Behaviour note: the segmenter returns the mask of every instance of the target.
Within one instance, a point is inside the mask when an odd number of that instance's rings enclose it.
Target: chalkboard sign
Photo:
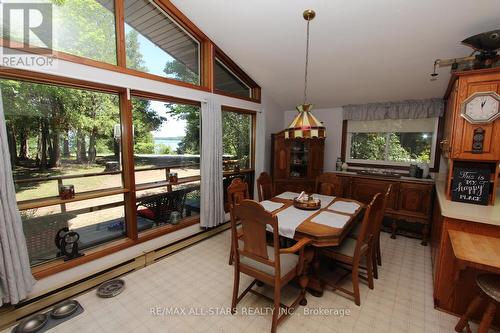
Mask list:
[[[453,172],[452,195],[452,201],[476,204],[481,205],[488,205],[489,199],[490,175],[490,169],[470,168],[456,167]]]

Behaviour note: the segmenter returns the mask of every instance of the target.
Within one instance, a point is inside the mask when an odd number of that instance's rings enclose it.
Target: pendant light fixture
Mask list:
[[[326,138],[326,130],[323,125],[311,112],[313,105],[308,103],[307,96],[308,71],[309,53],[309,41],[310,21],[315,18],[316,14],[313,10],[310,9],[303,12],[303,17],[307,22],[306,52],[305,63],[304,90],[304,95],[303,104],[296,107],[296,108],[299,113],[290,124],[285,131],[285,139],[296,138]]]

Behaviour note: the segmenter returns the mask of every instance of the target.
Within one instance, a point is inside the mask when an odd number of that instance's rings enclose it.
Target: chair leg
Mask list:
[[[271,333],[276,333],[278,324],[280,309],[280,289],[278,284],[275,284],[274,293],[274,309],[272,317],[272,322]]]
[[[373,251],[372,254],[371,258],[372,262],[373,277],[376,279],[378,279],[378,266],[377,262],[376,251]]]
[[[472,301],[467,308],[466,312],[464,313],[455,327],[455,331],[458,332],[462,332],[468,323],[469,318],[474,311],[479,307],[482,302],[482,298],[481,295],[477,295]]]
[[[487,333],[490,327],[496,312],[497,308],[497,307],[494,301],[490,301],[487,306],[485,313],[484,313],[478,328],[478,333]]]
[[[379,266],[382,266],[381,256],[380,241],[380,236],[379,234],[379,239],[377,241],[376,248],[376,252],[377,262]]]
[[[231,314],[233,314],[236,312],[236,308],[238,296],[239,289],[240,275],[238,265],[234,265],[234,277],[233,292],[232,301]]]
[[[373,256],[371,250],[368,251],[366,260],[367,264],[367,272],[368,284],[370,289],[374,289],[373,270],[373,262],[372,260]],[[375,265],[375,270],[376,268],[376,263]]]
[[[231,249],[229,257],[229,263],[227,264],[232,265],[233,263],[233,258],[234,254],[232,250],[233,249]]]
[[[359,281],[359,265],[355,265],[352,270],[352,280],[353,286],[354,300],[356,305],[360,306],[360,300]]]

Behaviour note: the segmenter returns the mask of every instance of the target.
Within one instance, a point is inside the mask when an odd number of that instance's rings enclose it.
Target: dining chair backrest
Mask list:
[[[270,175],[266,172],[262,172],[259,176],[257,180],[258,193],[258,197],[259,201],[267,200],[271,199],[274,195],[272,179]]]
[[[228,201],[230,209],[244,200],[249,198],[249,195],[248,184],[245,182],[240,178],[234,178],[229,186],[227,190],[227,193]]]
[[[241,239],[243,242],[243,248],[241,248],[239,242],[235,242],[238,256],[237,262],[239,262],[239,256],[244,256],[275,268],[276,276],[280,276],[279,244],[278,227],[277,217],[266,211],[263,206],[253,200],[246,199],[234,207],[233,211],[235,219],[239,220],[242,226],[243,236]],[[269,258],[267,249],[266,230],[267,225],[270,225],[274,231],[273,236],[274,258]]]
[[[386,209],[387,209],[388,203],[390,199],[391,194],[393,185],[391,184],[390,184],[387,189],[383,197],[383,203],[376,220],[375,223],[374,227],[376,232],[380,232]]]
[[[340,180],[335,173],[330,172],[326,172],[316,177],[316,183],[315,188],[317,193],[324,195],[331,195],[340,196],[342,195],[341,188],[341,184]]]
[[[374,224],[373,221],[376,221],[380,211],[383,207],[384,201],[382,195],[379,193],[377,193],[366,207],[363,218],[360,232],[357,238],[356,248],[354,257],[359,254],[363,246],[369,246],[371,237],[372,237],[374,232],[373,228]]]

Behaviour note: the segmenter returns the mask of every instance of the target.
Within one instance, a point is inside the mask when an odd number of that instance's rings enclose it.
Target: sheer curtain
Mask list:
[[[201,207],[200,226],[208,228],[214,227],[224,221],[223,189],[223,175],[222,164],[223,160],[222,135],[222,117],[221,106],[210,98],[207,102],[202,102],[201,113]]]
[[[32,288],[34,281],[31,272],[26,242],[22,227],[21,217],[17,207],[14,185],[12,175],[6,128],[1,91],[0,92],[0,191],[0,306],[5,303],[16,304],[23,299],[27,297]]]

